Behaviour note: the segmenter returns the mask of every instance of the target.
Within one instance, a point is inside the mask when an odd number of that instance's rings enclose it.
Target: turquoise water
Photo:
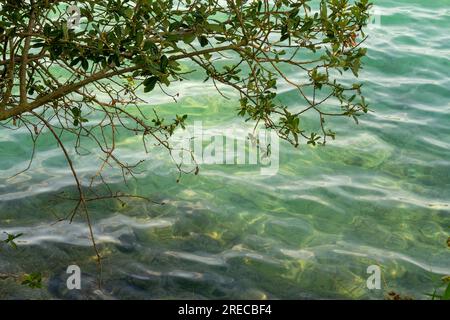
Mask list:
[[[17,250],[4,249],[0,253],[0,275],[40,272],[44,275],[43,289],[28,289],[10,278],[0,280],[0,298],[115,298],[119,299],[136,298],[154,299],[175,298],[236,298],[249,299],[280,298],[293,299],[318,298],[382,299],[391,290],[420,299],[439,285],[441,276],[450,273],[450,255],[445,243],[450,231],[450,28],[450,0],[375,1],[376,24],[370,26],[367,44],[369,51],[361,77],[365,85],[365,94],[373,111],[355,124],[347,119],[332,120],[338,138],[325,147],[302,146],[297,150],[284,143],[280,144],[280,166],[277,175],[263,177],[255,166],[201,166],[200,174],[183,176],[177,184],[177,172],[164,151],[154,147],[145,155],[139,138],[121,135],[121,156],[128,161],[146,159],[137,178],[124,185],[117,170],[107,174],[115,189],[148,196],[166,205],[159,205],[139,200],[127,200],[125,207],[116,201],[97,202],[91,206],[95,234],[103,257],[102,291],[96,289],[97,270],[84,219],[78,218],[72,224],[55,221],[68,214],[74,203],[58,197],[62,191],[74,193],[73,181],[59,149],[48,133],[39,139],[39,151],[30,170],[15,178],[8,178],[27,166],[31,145],[26,131],[0,130],[0,232],[23,233]],[[181,94],[177,104],[162,94],[152,96],[153,103],[162,114],[188,114],[190,122],[202,119],[205,126],[223,128],[238,125],[242,120],[235,117],[236,101],[223,99],[204,83],[195,81],[170,89]],[[65,269],[72,264],[78,264],[83,272],[82,290],[67,291]],[[367,267],[374,264],[382,268],[382,290],[367,290]],[[76,164],[82,176],[87,179],[99,168],[94,156],[77,159]],[[285,90],[280,96],[286,104],[295,105],[297,100],[295,91]]]

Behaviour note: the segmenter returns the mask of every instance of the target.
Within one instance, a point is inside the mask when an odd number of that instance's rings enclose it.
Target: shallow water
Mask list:
[[[10,180],[11,175],[27,166],[31,146],[26,131],[0,131],[0,232],[23,233],[18,250],[6,249],[0,252],[0,273],[43,272],[44,289],[29,289],[10,279],[0,281],[0,298],[88,298],[103,299],[152,298],[237,298],[250,299],[279,298],[357,298],[381,299],[390,290],[422,299],[438,285],[441,275],[450,274],[450,253],[444,244],[450,232],[450,33],[450,2],[446,0],[375,1],[379,24],[372,25],[368,31],[369,52],[361,78],[365,85],[365,94],[373,111],[355,124],[346,119],[332,121],[338,138],[323,148],[306,146],[296,149],[284,143],[280,144],[280,165],[277,175],[261,176],[257,166],[203,165],[198,176],[186,175],[176,184],[177,172],[164,151],[154,148],[146,155],[138,138],[127,136],[121,138],[122,157],[130,161],[146,158],[137,180],[124,186],[117,171],[109,173],[115,189],[148,196],[166,205],[159,205],[140,200],[127,200],[125,207],[116,201],[97,202],[91,206],[95,233],[103,257],[102,292],[96,289],[97,270],[85,222],[80,216],[72,224],[54,221],[68,214],[75,203],[59,198],[60,191],[74,192],[73,180],[59,150],[49,134],[40,138],[39,151],[29,171]],[[171,88],[173,93],[180,92],[181,99],[176,104],[162,94],[150,97],[152,102],[162,114],[189,114],[189,121],[202,120],[205,126],[223,128],[240,125],[242,119],[234,118],[236,101],[223,99],[199,81]],[[82,291],[66,290],[66,267],[72,264],[80,265],[83,273]],[[367,267],[376,263],[382,267],[382,290],[366,289]],[[99,168],[95,156],[76,160],[79,170],[86,179]],[[297,93],[286,89],[280,96],[284,103],[295,105]]]

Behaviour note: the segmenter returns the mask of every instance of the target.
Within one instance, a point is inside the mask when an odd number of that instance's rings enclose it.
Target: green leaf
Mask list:
[[[193,42],[195,40],[196,36],[192,34],[185,34],[184,36],[183,34],[183,39],[184,43],[189,44]]]
[[[306,32],[310,30],[313,25],[314,21],[315,20],[310,19],[306,21],[305,21],[304,25],[300,28],[299,32]]]
[[[88,70],[89,66],[88,60],[83,58],[81,62],[81,64],[82,68],[86,71]]]
[[[73,59],[70,64],[70,66],[74,66],[79,63],[82,59],[82,57],[78,57],[74,59]]]
[[[78,118],[80,116],[81,112],[79,108],[77,107],[73,107],[71,110],[72,113],[75,118]]]
[[[44,47],[45,43],[46,42],[39,42],[34,44],[30,47],[35,48],[39,48]]]
[[[208,45],[209,43],[209,42],[206,37],[202,35],[203,36],[199,36],[198,38],[199,44],[200,42],[201,47],[204,47]]]
[[[156,55],[158,52],[158,48],[155,43],[154,43],[150,40],[146,40],[144,44],[143,49],[144,51],[149,52],[153,55]]]
[[[42,275],[39,273],[32,273],[26,275],[21,283],[22,284],[34,289],[37,288],[42,288]]]
[[[442,300],[450,300],[450,283],[448,283],[447,287],[442,297]]]
[[[219,24],[208,24],[208,28],[213,31],[220,33],[224,32],[223,31],[223,26]]]
[[[161,57],[160,64],[160,68],[161,72],[165,73],[166,71],[167,66],[169,62],[167,57],[168,56],[164,55]]]
[[[327,10],[327,6],[325,1],[322,1],[321,6],[321,19],[325,21],[326,21],[328,17]]]
[[[7,239],[3,241],[5,243],[10,245],[13,249],[17,249],[17,245],[15,241],[13,241],[23,235],[23,233],[16,234],[16,235],[5,232],[6,236],[7,234]]]
[[[146,93],[152,91],[155,87],[156,84],[159,79],[158,77],[154,76],[149,78],[143,81],[144,88],[144,92]]]
[[[139,46],[140,46],[142,42],[144,37],[143,32],[138,32],[136,35],[136,45]]]
[[[280,36],[280,41],[282,41],[286,40],[290,38],[290,34],[288,33],[284,33],[286,34],[282,34],[281,38]]]

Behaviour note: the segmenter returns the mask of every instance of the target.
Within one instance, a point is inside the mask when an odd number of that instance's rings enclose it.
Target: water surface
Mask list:
[[[206,298],[247,299],[282,298],[294,299],[321,298],[381,299],[390,289],[420,299],[432,291],[442,275],[450,274],[450,255],[445,243],[450,230],[450,32],[450,2],[446,0],[397,1],[381,0],[375,2],[381,25],[372,25],[368,31],[369,52],[361,78],[365,85],[365,93],[373,111],[355,124],[346,119],[332,120],[338,139],[324,147],[301,146],[298,150],[282,142],[280,149],[280,169],[275,176],[261,176],[256,166],[202,166],[199,176],[185,176],[176,184],[177,172],[164,151],[155,147],[146,155],[138,138],[121,135],[121,156],[130,161],[146,158],[140,176],[125,185],[116,171],[108,174],[116,189],[148,196],[157,201],[165,201],[163,206],[140,200],[129,200],[124,207],[117,201],[96,202],[91,207],[95,233],[103,256],[103,289],[98,292],[95,282],[97,271],[84,220],[80,216],[72,224],[56,221],[70,212],[75,203],[59,198],[60,192],[74,193],[73,180],[60,151],[50,135],[46,134],[39,140],[39,151],[30,170],[14,179],[8,177],[27,166],[31,145],[26,131],[0,130],[0,231],[24,234],[17,250],[3,250],[0,254],[0,273],[42,272],[45,278],[43,290],[29,289],[11,280],[0,280],[0,298],[108,298],[125,299]],[[189,114],[189,121],[202,120],[205,125],[222,128],[240,124],[242,120],[235,117],[237,101],[223,99],[199,80],[170,88],[172,93],[181,93],[177,104],[161,94],[152,96],[153,105],[163,114]],[[67,291],[65,269],[71,264],[78,264],[84,273],[82,291]],[[381,265],[383,278],[382,291],[366,289],[367,267],[373,264]],[[87,178],[99,168],[95,155],[76,162],[82,176]],[[298,100],[294,91],[286,90],[280,96],[285,104],[295,105]]]

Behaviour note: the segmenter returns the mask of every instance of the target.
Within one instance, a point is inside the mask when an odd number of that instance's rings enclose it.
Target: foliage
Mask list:
[[[15,241],[15,240],[23,235],[22,233],[16,234],[10,234],[6,232],[4,232],[7,236],[7,238],[3,240],[0,240],[0,244],[1,242],[8,245],[14,249],[17,249],[17,244]]]
[[[132,175],[136,165],[123,162],[115,155],[118,127],[142,136],[145,150],[149,141],[172,151],[167,141],[176,128],[184,126],[187,115],[176,115],[174,120],[165,120],[143,108],[153,91],[189,79],[194,67],[204,73],[204,80],[212,83],[220,94],[225,95],[223,89],[229,87],[239,95],[237,114],[247,120],[252,120],[276,131],[280,137],[297,146],[302,142],[313,145],[326,143],[327,138],[336,138],[326,119],[335,116],[356,118],[368,111],[368,105],[361,94],[361,84],[352,82],[358,75],[366,49],[361,46],[365,36],[363,29],[369,19],[369,0],[260,0],[256,1],[180,0],[85,0],[75,1],[45,0],[4,1],[0,11],[0,125],[7,128],[26,127],[34,143],[44,129],[50,131],[63,151],[77,184],[79,198],[71,218],[80,210],[87,212],[87,202],[95,199],[87,198],[85,188],[79,180],[62,136],[72,135],[76,137],[75,149],[78,153],[86,139],[95,142],[105,161],[92,179],[102,179],[102,170],[109,166],[119,167],[123,173]],[[298,103],[292,106],[282,104],[277,95],[281,86],[291,86],[299,96]],[[318,115],[316,128],[306,128],[301,119],[308,113]],[[71,28],[78,18],[67,13],[67,8],[75,3],[82,16],[78,27]],[[288,69],[295,74],[295,78],[285,75]],[[110,194],[110,198],[121,198],[116,194]]]
[[[33,273],[29,274],[26,274],[22,276],[17,275],[13,274],[0,274],[0,280],[11,278],[17,280],[21,280],[21,284],[29,287],[33,289],[42,288],[42,275],[39,273]],[[8,245],[13,249],[17,249],[17,244],[15,240],[23,235],[22,233],[16,234],[11,234],[4,232],[7,236],[7,238],[3,240],[0,240],[0,243],[5,243],[3,244]]]
[[[58,128],[76,134],[84,134],[95,139],[89,133],[95,125],[87,126],[90,111],[105,112],[105,120],[96,126],[112,130],[121,117],[130,118],[135,125],[129,129],[144,135],[171,134],[175,126],[182,124],[184,120],[171,123],[151,123],[130,114],[125,107],[142,102],[136,94],[141,87],[146,94],[158,87],[189,78],[181,63],[189,60],[205,72],[207,80],[232,87],[241,95],[238,115],[264,123],[269,128],[276,129],[282,137],[298,146],[301,137],[313,145],[319,138],[334,137],[334,132],[325,128],[325,116],[340,115],[355,118],[369,109],[361,95],[359,84],[344,85],[339,82],[340,74],[349,70],[357,77],[365,51],[357,42],[364,35],[362,29],[368,18],[369,1],[328,0],[320,2],[317,13],[310,8],[320,1],[200,1],[188,0],[130,1],[126,0],[100,1],[87,0],[76,2],[82,17],[79,28],[69,29],[66,1],[32,0],[6,3],[1,9],[0,38],[3,44],[0,48],[2,75],[0,79],[1,98],[0,107],[0,120],[8,120],[16,125],[42,126],[42,120],[34,124],[29,112],[38,112],[47,119],[57,117],[59,121]],[[280,104],[277,99],[277,87],[283,81],[297,90],[303,106],[300,110]],[[299,118],[307,111],[318,112],[321,132],[306,133]],[[300,80],[290,79],[283,72],[287,67],[297,69]],[[334,98],[328,111],[322,110],[321,106],[330,98]],[[217,60],[226,53],[235,59],[225,61]]]
[[[21,283],[21,284],[29,287],[33,289],[40,288],[42,288],[42,275],[39,273],[30,273],[32,274],[28,274],[24,275],[23,279]]]
[[[442,278],[442,282],[439,289],[434,289],[433,293],[429,294],[426,296],[430,296],[432,300],[450,300],[450,276],[447,276]]]

